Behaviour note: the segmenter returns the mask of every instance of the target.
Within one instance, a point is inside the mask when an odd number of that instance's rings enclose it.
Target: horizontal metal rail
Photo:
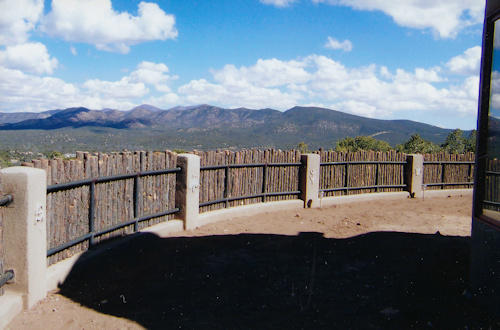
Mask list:
[[[497,202],[484,200],[483,202],[482,200],[482,204],[490,206],[493,206],[500,207],[500,202]]]
[[[0,207],[5,206],[6,206],[12,202],[13,200],[13,196],[11,195],[5,195],[1,197],[0,198]]]
[[[290,162],[292,163],[260,163],[238,164],[217,165],[209,166],[204,166],[200,167],[200,170],[216,170],[228,168],[242,168],[261,167],[265,167],[263,166],[272,167],[281,167],[296,166],[300,166],[303,164],[301,163],[294,163]]]
[[[496,171],[487,171],[484,173],[488,176],[500,176],[500,172]]]
[[[475,183],[473,182],[454,182],[452,183],[427,183],[422,185],[425,186],[448,186],[465,185],[472,185]]]
[[[287,191],[283,192],[272,192],[262,193],[251,195],[240,196],[224,198],[205,202],[199,204],[200,207],[216,204],[220,203],[224,203],[237,200],[256,198],[263,198],[271,196],[295,195],[298,195],[302,192],[298,191]]]
[[[408,186],[404,184],[399,184],[401,185],[374,185],[370,186],[350,187],[343,187],[331,188],[321,189],[318,191],[323,192],[341,191],[346,190],[346,191],[351,190],[372,189],[391,188],[404,188]]]
[[[2,287],[10,281],[13,280],[15,275],[13,270],[8,270],[4,272],[6,273],[1,274],[0,277],[0,288]]]
[[[473,161],[424,161],[423,164],[426,165],[435,165],[450,164],[461,165],[459,164],[469,165],[473,165],[476,163]]]
[[[378,164],[387,165],[403,165],[408,163],[405,161],[342,161],[340,162],[321,162],[320,165],[322,166],[343,165],[374,165]]]
[[[320,163],[320,166],[333,166],[337,165],[341,166],[345,166],[345,171],[344,186],[342,187],[329,188],[319,189],[319,191],[323,193],[327,192],[342,191],[356,190],[367,189],[376,189],[376,191],[383,188],[404,188],[408,187],[404,184],[392,185],[379,185],[379,169],[380,165],[405,165],[408,163],[405,161],[384,161],[371,160],[367,161],[345,161],[323,162]],[[349,165],[376,165],[375,185],[355,187],[348,186],[349,180]]]
[[[199,207],[201,207],[221,203],[225,203],[225,207],[228,208],[230,201],[255,198],[261,198],[263,203],[266,201],[266,197],[271,196],[298,195],[302,192],[298,191],[272,192],[266,192],[267,172],[267,167],[287,167],[302,166],[302,163],[298,162],[289,162],[287,163],[258,163],[236,164],[231,164],[207,166],[200,167],[200,171],[215,170],[225,170],[224,186],[223,193],[224,198],[199,203]],[[237,168],[262,168],[262,184],[261,193],[251,195],[230,197],[229,196],[228,188],[229,184],[229,170]]]
[[[150,176],[161,175],[179,172],[181,171],[181,168],[177,167],[175,168],[159,170],[139,172],[132,174],[117,175],[111,176],[101,177],[76,181],[65,183],[51,185],[47,187],[47,193],[49,193],[66,190],[72,189],[87,185],[93,184],[103,183],[122,180],[132,179],[137,177]]]
[[[139,222],[146,221],[151,219],[168,215],[176,213],[179,211],[179,208],[169,210],[154,214],[133,219],[129,221],[117,224],[100,231],[88,233],[75,239],[58,246],[47,251],[47,257],[55,254],[68,248],[83,242],[94,238],[111,232],[122,228],[131,225],[135,225],[136,227]]]
[[[468,165],[468,173],[467,178],[471,179],[473,174],[472,166],[476,163],[473,161],[424,161],[422,165],[440,165],[442,170],[441,171],[441,182],[427,183],[423,184],[424,189],[425,187],[440,186],[443,190],[446,186],[469,185],[473,185],[474,183],[473,181],[463,182],[445,182],[445,165]]]
[[[59,184],[51,185],[47,187],[47,194],[51,193],[68,190],[88,185],[89,187],[89,201],[88,224],[89,232],[84,235],[53,248],[47,251],[48,257],[73,246],[88,240],[90,246],[95,245],[95,238],[130,225],[134,225],[134,232],[138,232],[138,224],[143,221],[172,214],[179,212],[178,208],[168,210],[151,215],[139,216],[139,208],[140,188],[139,181],[140,177],[161,175],[180,172],[181,168],[177,167],[175,168],[139,172],[132,174],[127,174],[110,176],[94,178]],[[115,225],[99,231],[95,231],[96,215],[96,199],[95,194],[96,184],[104,183],[123,180],[127,180],[133,178],[133,219]]]

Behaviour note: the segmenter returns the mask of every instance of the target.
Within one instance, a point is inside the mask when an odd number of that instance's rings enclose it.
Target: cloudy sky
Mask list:
[[[484,0],[397,0],[181,0],[140,1],[96,0],[0,0],[0,112],[38,111],[75,106],[84,106],[94,109],[111,108],[127,110],[144,102],[162,108],[205,103],[223,107],[271,108],[285,110],[296,105],[315,105],[380,119],[412,119],[443,127],[468,129],[475,128],[476,120]]]

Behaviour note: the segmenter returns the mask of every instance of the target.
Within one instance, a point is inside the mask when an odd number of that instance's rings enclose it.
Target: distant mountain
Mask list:
[[[132,110],[146,110],[154,112],[159,111],[163,111],[162,109],[155,107],[151,105],[145,104],[143,104],[133,108]]]
[[[5,123],[14,123],[19,122],[30,119],[41,119],[49,117],[53,114],[57,113],[58,112],[62,110],[50,110],[42,112],[38,113],[26,112],[2,113],[0,111],[0,124]]]
[[[451,130],[408,120],[381,120],[368,118],[328,109],[316,107],[294,107],[284,112],[271,109],[252,110],[244,108],[226,109],[208,105],[202,105],[186,107],[175,107],[165,111],[149,105],[142,105],[127,111],[121,111],[109,109],[101,110],[91,110],[83,107],[60,110],[53,113],[45,113],[38,118],[32,118],[15,122],[0,124],[0,130],[17,130],[36,129],[49,130],[69,128],[97,127],[115,129],[148,129],[150,135],[153,131],[163,136],[172,136],[175,132],[175,138],[192,141],[196,145],[204,145],[211,142],[239,147],[261,146],[292,147],[303,141],[313,147],[319,146],[332,147],[337,140],[347,136],[370,135],[394,145],[405,141],[416,132],[426,139],[436,143],[442,143]]]

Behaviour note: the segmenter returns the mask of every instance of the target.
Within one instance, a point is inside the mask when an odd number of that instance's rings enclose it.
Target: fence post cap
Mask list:
[[[193,159],[200,159],[200,156],[194,154],[186,153],[181,153],[183,154],[178,154],[177,157],[181,157]]]
[[[2,169],[0,169],[0,173],[9,174],[28,173],[26,174],[33,173],[45,173],[45,170],[41,169],[28,167],[22,166],[12,166],[14,167],[9,167]]]
[[[300,155],[302,156],[300,157],[315,158],[320,159],[320,155],[315,153],[305,153]]]

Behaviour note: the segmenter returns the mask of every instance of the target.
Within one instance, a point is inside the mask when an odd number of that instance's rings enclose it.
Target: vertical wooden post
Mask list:
[[[134,178],[133,195],[133,216],[136,220],[139,216],[139,208],[140,188],[140,177],[138,173]],[[137,220],[134,224],[134,232],[138,232],[138,223]]]
[[[445,184],[445,163],[443,163],[445,162],[441,163],[441,167],[442,171],[441,176],[441,189],[444,189],[445,187],[444,182]]]
[[[224,188],[224,193],[223,195],[226,200],[225,201],[225,208],[228,208],[229,206],[229,202],[227,199],[229,196],[228,192],[229,186],[229,165],[226,165],[225,169]]]
[[[349,169],[348,165],[350,164],[346,163],[345,166],[345,182],[344,186],[346,191],[346,195],[348,195],[349,187],[348,189],[349,185]]]
[[[266,192],[267,178],[267,169],[268,167],[266,162],[263,167],[263,173],[262,188],[261,190],[263,194],[267,193]],[[264,195],[262,197],[262,202],[266,202],[266,196]]]
[[[95,243],[94,230],[95,232],[95,204],[96,200],[95,195],[95,183],[94,181],[90,184],[89,191],[89,211],[88,215],[89,219],[89,232],[91,236],[89,240],[89,246],[93,246]]]

